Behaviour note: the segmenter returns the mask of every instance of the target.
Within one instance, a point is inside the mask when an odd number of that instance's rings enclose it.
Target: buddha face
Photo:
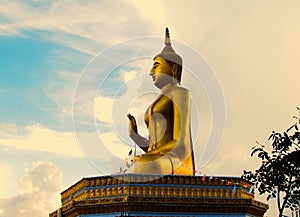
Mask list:
[[[172,71],[170,66],[169,65],[163,58],[158,57],[156,58],[155,58],[153,66],[150,72],[150,76],[152,77],[155,87],[156,86],[161,89],[163,87],[167,84],[172,83]]]

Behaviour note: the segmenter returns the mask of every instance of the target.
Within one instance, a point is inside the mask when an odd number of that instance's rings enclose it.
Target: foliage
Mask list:
[[[279,216],[281,217],[285,208],[288,208],[293,211],[299,208],[300,204],[300,134],[299,129],[300,121],[300,117],[293,116],[298,121],[284,132],[280,133],[273,131],[268,140],[272,142],[272,150],[270,154],[266,149],[265,146],[258,143],[258,145],[252,148],[251,157],[255,155],[261,160],[261,164],[259,168],[253,172],[249,171],[244,171],[243,178],[254,183],[260,194],[267,194],[267,200],[274,198],[277,198],[277,204],[279,212]],[[300,109],[297,107],[298,110],[300,114]]]

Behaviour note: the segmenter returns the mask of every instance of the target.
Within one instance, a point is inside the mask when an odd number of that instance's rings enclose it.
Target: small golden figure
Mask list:
[[[134,157],[131,164],[127,170],[127,173],[160,174],[170,174],[191,175],[195,175],[195,169],[193,151],[190,129],[190,91],[180,86],[182,70],[182,58],[175,52],[171,46],[170,38],[168,29],[166,27],[165,46],[161,53],[154,57],[154,63],[150,73],[155,86],[159,88],[161,92],[157,98],[149,107],[145,113],[144,117],[149,133],[149,140],[139,135],[135,118],[130,114],[127,115],[129,119],[129,135],[133,140],[145,153],[139,156]]]

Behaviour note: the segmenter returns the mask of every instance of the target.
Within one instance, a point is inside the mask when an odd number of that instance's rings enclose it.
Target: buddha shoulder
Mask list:
[[[167,94],[170,98],[174,99],[178,99],[179,98],[183,99],[187,97],[189,97],[190,93],[190,90],[187,89],[183,87],[177,86],[178,87],[173,87]]]

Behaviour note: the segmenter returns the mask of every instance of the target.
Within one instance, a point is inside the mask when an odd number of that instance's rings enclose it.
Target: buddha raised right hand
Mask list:
[[[149,141],[143,137],[138,134],[137,125],[135,117],[128,113],[127,116],[129,119],[129,125],[128,132],[130,137],[143,151],[147,152],[149,144]]]
[[[132,136],[133,133],[138,134],[137,126],[135,117],[133,116],[129,113],[128,112],[127,116],[129,120],[129,126],[128,131],[130,136]]]

